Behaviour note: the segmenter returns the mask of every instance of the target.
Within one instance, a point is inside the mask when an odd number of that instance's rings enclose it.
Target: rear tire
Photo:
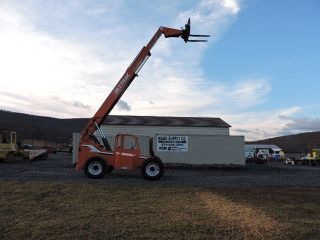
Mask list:
[[[158,180],[163,175],[164,171],[164,167],[162,162],[159,158],[153,157],[144,161],[143,165],[142,166],[142,174],[146,179],[151,180]]]
[[[107,164],[104,159],[103,159],[99,157],[92,157],[94,158],[90,158],[86,163],[85,168],[85,173],[89,178],[98,179],[103,177],[108,170],[108,168]]]

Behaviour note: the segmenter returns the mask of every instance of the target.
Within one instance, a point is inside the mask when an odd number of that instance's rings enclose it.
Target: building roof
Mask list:
[[[108,125],[131,125],[154,126],[168,126],[201,127],[210,127],[227,128],[232,127],[220,118],[200,117],[170,117],[148,116],[135,116],[113,115],[109,115],[106,119],[103,124]]]
[[[275,145],[269,144],[245,144],[245,147],[258,148],[263,148],[267,149],[278,150],[278,151],[282,150],[282,149]]]

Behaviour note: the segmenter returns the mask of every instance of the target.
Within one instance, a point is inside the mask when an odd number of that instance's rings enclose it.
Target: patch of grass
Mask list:
[[[242,188],[224,189],[219,189],[215,189],[215,193],[228,199],[238,204],[243,204],[259,209],[269,216],[270,216],[280,224],[281,228],[277,230],[281,239],[320,239],[320,188],[265,188],[261,189],[251,188],[240,189]]]
[[[113,185],[34,182],[0,182],[0,239],[150,239],[285,239],[289,238],[300,239],[314,239],[320,236],[320,193],[319,189],[246,188],[219,188],[205,189],[204,188],[151,186],[128,187],[121,185]]]

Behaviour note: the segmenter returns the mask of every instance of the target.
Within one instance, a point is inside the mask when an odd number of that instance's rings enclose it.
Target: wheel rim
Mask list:
[[[97,175],[101,174],[101,173],[103,169],[102,164],[100,162],[96,161],[93,161],[89,163],[88,168],[88,172],[92,175]]]
[[[147,175],[152,177],[157,176],[160,172],[160,168],[159,164],[158,164],[154,162],[150,162],[152,163],[148,163],[146,167],[146,171]]]

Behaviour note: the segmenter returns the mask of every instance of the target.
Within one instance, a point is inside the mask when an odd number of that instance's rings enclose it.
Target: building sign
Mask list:
[[[171,136],[157,135],[157,151],[166,151],[183,152],[187,152],[188,150],[188,136]]]

